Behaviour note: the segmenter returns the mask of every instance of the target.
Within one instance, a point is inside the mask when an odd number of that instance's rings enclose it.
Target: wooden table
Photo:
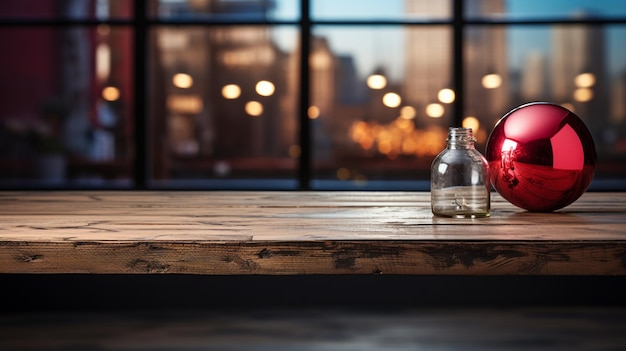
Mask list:
[[[430,194],[423,192],[246,192],[66,191],[50,192],[0,192],[0,273],[59,273],[142,274],[161,273],[215,275],[324,275],[328,274],[467,275],[626,275],[626,193],[586,193],[575,203],[555,213],[530,213],[513,206],[496,194],[492,196],[492,217],[480,219],[450,219],[433,217],[430,211]]]
[[[492,218],[472,219],[432,218],[428,193],[412,192],[152,192],[67,191],[61,192],[0,192],[0,284],[4,297],[0,310],[0,349],[5,350],[182,350],[407,350],[411,349],[488,350],[569,350],[626,349],[626,193],[587,193],[573,205],[552,214],[529,213],[514,207],[494,194]]]

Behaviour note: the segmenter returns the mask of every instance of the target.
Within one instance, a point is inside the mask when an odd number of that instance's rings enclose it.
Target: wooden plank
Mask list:
[[[417,192],[92,192],[0,192],[0,273],[174,273],[197,274],[444,274],[487,275],[525,274],[570,275],[626,275],[626,193],[587,193],[572,205],[554,213],[529,213],[515,207],[494,194],[492,217],[481,219],[450,219],[433,217],[430,211],[430,194]]]
[[[531,242],[458,242],[368,241],[302,242],[192,243],[180,242],[140,242],[136,243],[104,242],[41,243],[21,242],[3,242],[0,255],[1,273],[132,273],[223,274],[407,274],[498,275],[521,274],[561,275],[621,275],[625,273],[626,244],[595,242],[578,243],[558,242],[535,243]]]
[[[324,193],[280,192],[274,193],[252,192],[120,192],[0,193],[0,240],[66,241],[97,240],[101,241],[172,240],[225,240],[229,241],[270,240],[437,240],[441,239],[460,240],[618,240],[626,238],[626,233],[622,226],[626,221],[626,195],[605,193],[585,194],[579,202],[558,212],[546,214],[528,213],[511,205],[494,195],[493,217],[482,219],[449,219],[432,217],[428,193]]]

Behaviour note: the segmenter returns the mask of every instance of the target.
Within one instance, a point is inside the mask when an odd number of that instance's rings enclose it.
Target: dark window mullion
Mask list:
[[[148,183],[147,178],[150,174],[147,172],[148,162],[148,149],[146,144],[148,139],[146,136],[149,132],[146,113],[147,93],[146,89],[148,85],[146,72],[148,65],[146,52],[147,52],[148,31],[146,13],[146,0],[134,0],[134,7],[134,83],[135,100],[134,107],[134,160],[133,187],[136,189],[145,189]]]
[[[452,54],[454,85],[454,89],[456,96],[454,103],[454,115],[453,126],[462,126],[464,108],[464,54],[464,29],[465,25],[464,12],[464,0],[454,0],[453,7],[453,43]]]
[[[301,0],[300,39],[300,97],[298,113],[300,128],[299,134],[300,154],[298,169],[299,190],[310,190],[310,186],[312,167],[312,151],[311,124],[308,115],[308,107],[310,104],[310,84],[311,86],[309,65],[310,47],[311,28],[310,7],[310,0]]]

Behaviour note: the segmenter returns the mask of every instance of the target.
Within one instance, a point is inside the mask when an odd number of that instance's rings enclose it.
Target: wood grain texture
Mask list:
[[[555,213],[529,213],[510,204],[494,193],[492,197],[492,217],[480,219],[450,219],[433,217],[430,211],[430,194],[425,192],[141,192],[137,191],[103,192],[0,192],[0,273],[165,273],[188,274],[346,274],[500,275],[521,274],[556,275],[626,275],[626,193],[586,193],[575,203]]]

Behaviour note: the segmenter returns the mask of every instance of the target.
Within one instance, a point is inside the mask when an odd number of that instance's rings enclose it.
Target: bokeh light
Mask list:
[[[426,115],[432,118],[439,118],[443,116],[445,112],[445,111],[444,107],[440,104],[436,103],[432,103],[428,105],[427,106],[425,110],[426,114]]]
[[[400,105],[402,100],[400,96],[396,93],[390,92],[384,95],[382,99],[384,105],[391,108],[395,108],[399,106]]]
[[[454,102],[455,98],[455,94],[454,90],[447,88],[443,88],[445,89],[441,89],[438,93],[438,98],[440,102],[448,104]]]
[[[119,99],[121,94],[118,88],[111,86],[107,86],[109,87],[105,87],[102,91],[102,98],[108,101],[115,101]]]
[[[595,75],[591,73],[581,73],[575,77],[575,83],[576,87],[581,88],[589,88],[595,85],[596,79]]]
[[[254,117],[259,116],[263,113],[263,106],[260,102],[256,101],[250,101],[245,104],[245,109],[246,113]]]
[[[367,79],[367,86],[372,89],[378,90],[382,89],[387,85],[387,81],[385,77],[385,76],[378,74],[372,74],[374,75],[370,75]]]
[[[414,107],[410,106],[405,106],[401,108],[400,113],[400,117],[404,118],[405,119],[414,119],[416,116],[416,111]]]
[[[310,106],[307,111],[308,117],[311,119],[317,119],[320,115],[320,111],[319,107],[315,106]]]
[[[234,84],[227,84],[229,85],[225,85],[222,89],[222,96],[227,99],[234,99],[238,98],[241,94],[241,89],[238,85]]]
[[[190,88],[193,84],[193,79],[191,75],[184,73],[178,73],[173,76],[172,81],[172,82],[176,87],[184,89]]]
[[[593,91],[589,88],[579,88],[574,91],[573,97],[575,101],[582,102],[586,102],[590,101],[593,97]]]
[[[475,135],[479,129],[480,125],[479,121],[476,117],[472,116],[468,116],[464,118],[462,122],[462,126],[465,128],[471,128],[473,131]]]
[[[270,96],[274,94],[275,88],[274,84],[268,81],[264,80],[260,81],[256,84],[255,89],[258,94],[262,96]]]
[[[482,84],[484,88],[489,89],[494,89],[500,87],[502,83],[502,79],[500,75],[499,74],[490,74],[484,75],[481,81]]]

